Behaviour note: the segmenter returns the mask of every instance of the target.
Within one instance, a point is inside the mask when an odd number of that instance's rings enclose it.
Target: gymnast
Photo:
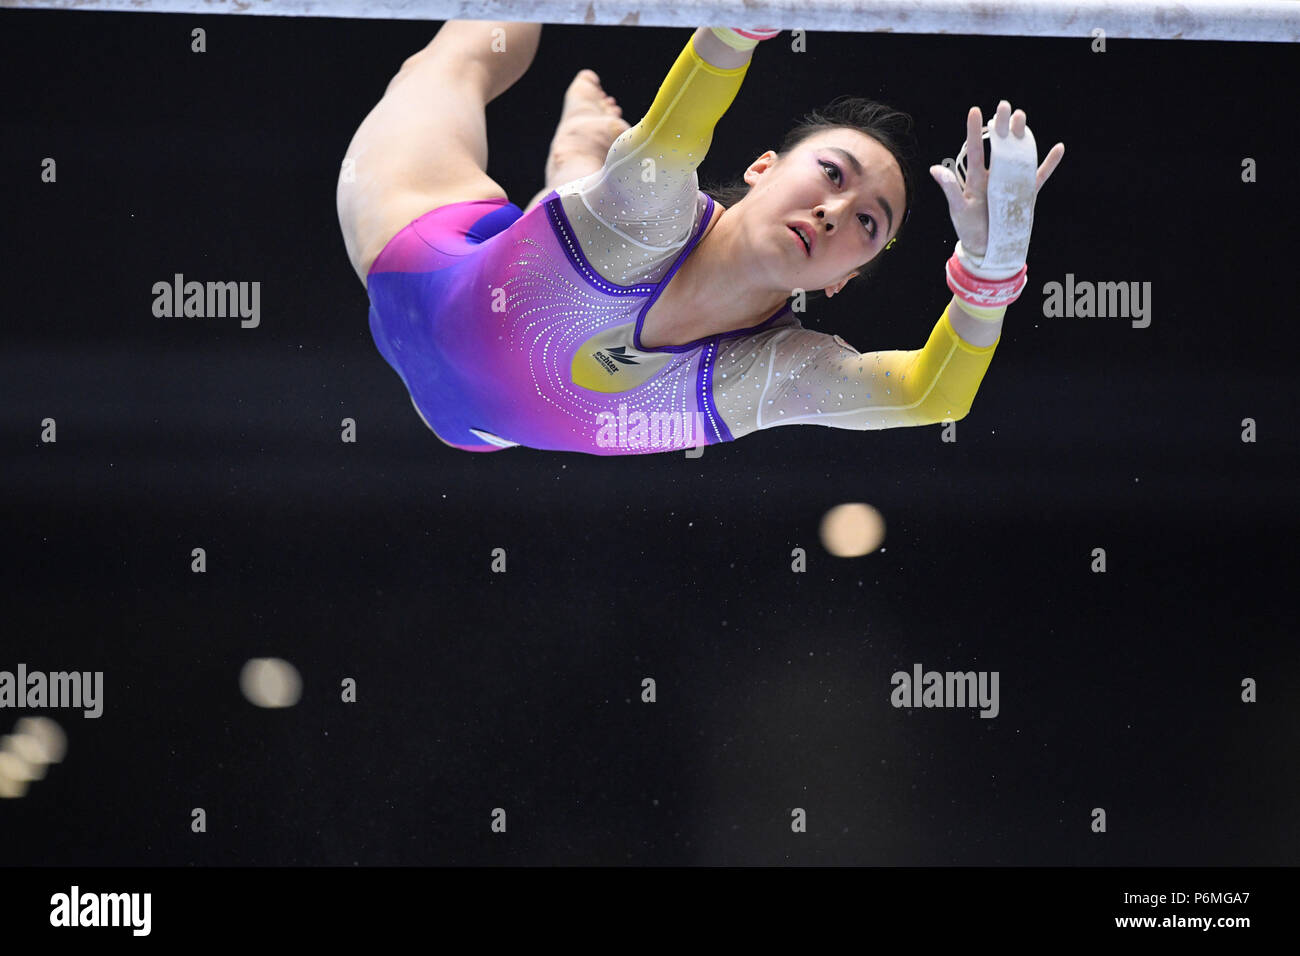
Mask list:
[[[1058,142],[1040,165],[1025,114],[1003,99],[986,129],[979,107],[971,107],[955,170],[932,165],[930,174],[944,191],[958,240],[944,271],[952,297],[921,350],[858,352],[841,337],[803,328],[798,316],[807,298],[833,295],[896,243],[910,212],[914,185],[907,154],[912,118],[869,100],[840,97],[790,132],[779,151],[766,150],[743,172],[743,197],[726,206],[700,189],[696,172],[761,43],[778,30],[701,27],[691,35],[640,123],[629,125],[592,70],[580,70],[568,88],[546,166],[546,185],[522,211],[488,175],[485,107],[521,77],[536,55],[542,24],[451,20],[425,48],[408,58],[351,140],[337,187],[338,212],[348,257],[367,290],[373,341],[404,384],[417,414],[444,444],[467,451],[492,452],[517,446],[608,455],[676,451],[729,441],[762,429],[799,423],[863,430],[956,421],[966,416],[1000,339],[1003,314],[1023,290],[1035,198],[1065,152]],[[983,138],[992,152],[985,170]]]

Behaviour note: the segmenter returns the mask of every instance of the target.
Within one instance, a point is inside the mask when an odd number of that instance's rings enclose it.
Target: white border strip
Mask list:
[[[828,31],[1063,37],[1091,37],[1094,29],[1103,29],[1108,38],[1174,39],[1261,42],[1300,42],[1300,2],[1289,0],[1035,0],[427,0],[0,0],[0,8],[250,15],[414,20],[487,19],[567,24],[684,27],[704,25],[759,26]]]

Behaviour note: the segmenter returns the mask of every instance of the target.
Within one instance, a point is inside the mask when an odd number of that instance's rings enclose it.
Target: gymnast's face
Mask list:
[[[906,192],[900,167],[890,151],[869,135],[852,128],[834,128],[813,134],[783,157],[769,149],[744,172],[744,180],[752,187],[743,201],[749,234],[756,247],[754,253],[771,263],[770,274],[788,281],[788,288],[823,289],[831,296],[858,273],[853,270],[876,257],[902,225]],[[791,226],[810,228],[809,249]]]

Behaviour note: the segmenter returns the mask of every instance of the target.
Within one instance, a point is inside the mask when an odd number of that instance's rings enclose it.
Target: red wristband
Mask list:
[[[947,284],[958,298],[975,306],[987,308],[996,308],[1007,305],[1019,298],[1027,283],[1027,264],[1012,276],[1005,279],[995,280],[975,276],[963,266],[958,256],[954,254],[948,261],[946,267]]]

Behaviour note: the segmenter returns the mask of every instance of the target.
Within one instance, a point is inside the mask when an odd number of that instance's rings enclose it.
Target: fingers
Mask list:
[[[967,114],[967,129],[966,186],[967,190],[982,188],[987,180],[987,170],[984,160],[983,137],[983,121],[982,114],[978,106],[973,106]]]
[[[983,137],[983,118],[979,106],[970,108],[967,117],[967,160],[966,183],[967,191],[985,188],[989,171],[984,162]],[[1009,101],[1002,99],[999,103],[990,122],[993,133],[1003,137],[1010,135],[1023,139],[1027,130],[1027,113],[1019,108],[1013,111]],[[1057,143],[1049,153],[1037,172],[1035,192],[1049,179],[1064,154],[1064,143]],[[940,185],[946,185],[945,180],[940,180]]]
[[[1006,137],[1009,133],[1009,124],[1011,112],[1011,108],[1009,102],[1004,99],[999,102],[995,115],[994,122],[994,130],[998,136]]]
[[[992,121],[994,132],[998,135],[1005,137],[1010,134],[1019,137],[1023,137],[1027,122],[1027,114],[1022,110],[1018,109],[1013,112],[1009,101],[1003,99],[998,104]]]
[[[968,189],[982,189],[987,181],[987,168],[984,161],[983,134],[984,121],[979,107],[975,105],[967,114],[967,165],[966,180]],[[999,102],[991,122],[994,133],[1004,137],[1014,130],[1017,136],[1022,136],[1026,125],[1027,119],[1023,111],[1018,111],[1013,115],[1009,102],[1004,99]]]
[[[954,202],[954,195],[960,196],[960,187],[957,182],[955,174],[942,165],[932,165],[929,170],[933,178],[943,191],[951,209]]]
[[[1058,142],[1050,151],[1038,170],[1036,178],[1035,195],[1053,173],[1064,154],[1065,148],[1063,143]]]

